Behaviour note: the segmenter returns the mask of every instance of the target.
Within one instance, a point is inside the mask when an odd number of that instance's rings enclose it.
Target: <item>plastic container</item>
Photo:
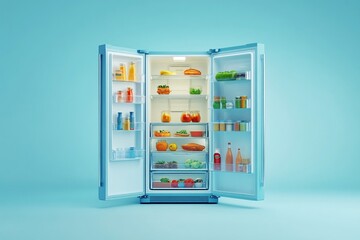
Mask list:
[[[192,137],[203,137],[204,133],[204,131],[190,131],[191,138]]]

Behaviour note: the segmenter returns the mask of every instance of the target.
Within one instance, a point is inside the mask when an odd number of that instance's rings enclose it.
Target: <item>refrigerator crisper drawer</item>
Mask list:
[[[155,170],[178,171],[189,171],[208,170],[207,156],[207,152],[193,153],[185,153],[173,154],[169,153],[153,152],[152,157],[151,162],[152,160],[151,170]]]
[[[160,172],[162,173],[153,172],[151,175],[151,189],[182,190],[208,190],[208,176],[206,172],[188,173],[184,173]]]

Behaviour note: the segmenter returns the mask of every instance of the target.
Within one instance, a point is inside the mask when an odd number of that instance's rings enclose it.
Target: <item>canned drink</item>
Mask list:
[[[219,130],[221,131],[225,131],[226,127],[225,126],[225,122],[220,122],[219,125]]]

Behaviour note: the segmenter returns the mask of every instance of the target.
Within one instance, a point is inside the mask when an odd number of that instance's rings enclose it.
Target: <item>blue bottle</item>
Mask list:
[[[123,130],[122,117],[122,112],[118,112],[117,121],[117,130]]]
[[[130,112],[130,130],[134,130],[134,112]]]

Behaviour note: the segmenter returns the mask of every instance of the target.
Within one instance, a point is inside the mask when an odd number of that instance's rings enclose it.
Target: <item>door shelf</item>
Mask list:
[[[114,158],[110,161],[115,162],[130,161],[137,161],[142,159],[144,157],[137,157],[133,158]]]
[[[222,164],[220,167],[216,166],[212,163],[210,167],[210,169],[211,171],[219,173],[219,172],[224,173],[244,174],[252,174],[252,167],[250,161],[250,160],[247,161],[250,163],[246,164],[241,164],[237,166],[236,165],[235,163],[231,165],[229,164]]]
[[[208,77],[208,75],[152,75],[151,78],[151,80],[155,81],[160,80],[190,80],[197,79],[206,80]]]
[[[134,96],[132,102],[128,102],[126,101],[126,97],[124,97],[124,98],[121,102],[117,101],[117,99],[118,98],[114,97],[113,102],[114,105],[131,104],[144,104],[145,102],[145,97],[143,96]]]
[[[245,78],[238,78],[234,79],[230,79],[216,80],[216,79],[212,81],[212,83],[219,84],[232,84],[242,82],[251,82],[251,79]]]
[[[115,83],[124,83],[129,84],[127,83],[136,84],[142,84],[145,82],[141,81],[136,81],[122,80],[117,80],[113,79],[112,82]]]
[[[113,132],[116,133],[124,133],[139,132],[144,130],[145,124],[146,123],[140,122],[135,122],[134,125],[134,130],[118,130],[117,127],[117,123],[113,123]]]
[[[236,108],[220,109],[216,109],[212,108],[209,110],[214,110],[216,112],[231,112],[242,111],[251,110],[251,108]]]
[[[151,154],[154,156],[170,156],[168,157],[175,156],[186,156],[201,155],[205,155],[209,152],[205,151],[192,151],[178,150],[176,151],[151,151]]]
[[[117,149],[112,151],[113,155],[111,159],[111,161],[116,161],[114,162],[123,161],[136,161],[144,158],[145,150],[141,149],[139,149],[131,151],[128,149],[120,148],[122,149],[118,148]]]

